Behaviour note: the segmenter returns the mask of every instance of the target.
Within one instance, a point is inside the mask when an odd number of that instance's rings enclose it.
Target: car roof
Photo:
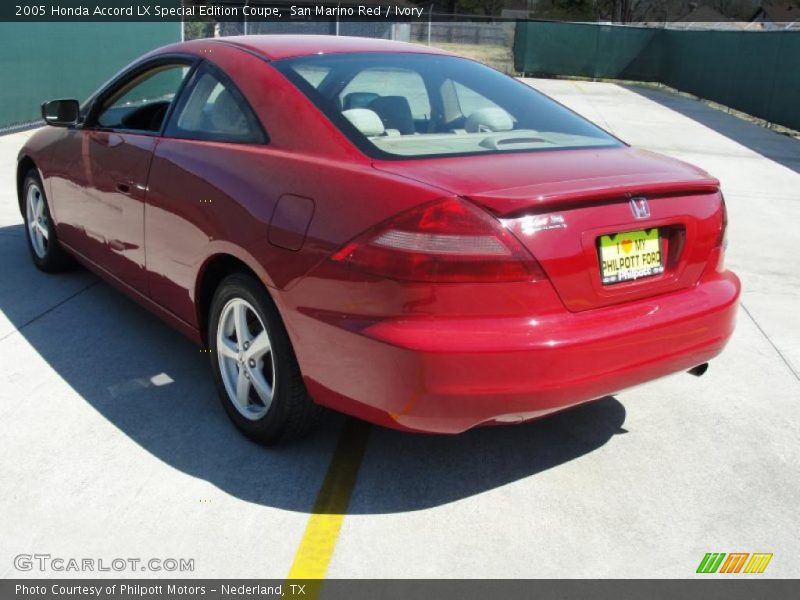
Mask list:
[[[270,34],[211,38],[185,43],[191,45],[204,42],[223,43],[239,47],[245,50],[259,54],[270,60],[278,60],[286,58],[322,54],[370,52],[403,53],[418,53],[444,55],[452,55],[452,53],[427,46],[382,39],[345,36]]]

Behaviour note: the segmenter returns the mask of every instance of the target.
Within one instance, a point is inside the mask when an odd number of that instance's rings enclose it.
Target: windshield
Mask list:
[[[272,63],[319,107],[352,141],[368,155],[377,158],[406,158],[598,147],[617,147],[621,142],[564,107],[526,85],[478,63],[457,57],[407,53],[361,53],[353,54],[317,55],[282,60]]]

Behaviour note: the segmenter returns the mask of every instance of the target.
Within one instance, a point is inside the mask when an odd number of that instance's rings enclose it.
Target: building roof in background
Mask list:
[[[771,3],[763,6],[762,10],[767,19],[775,23],[791,23],[800,19],[800,7],[786,3]]]
[[[705,22],[709,23],[718,22],[727,22],[732,20],[710,6],[703,5],[695,8],[683,16],[675,20],[675,22]]]

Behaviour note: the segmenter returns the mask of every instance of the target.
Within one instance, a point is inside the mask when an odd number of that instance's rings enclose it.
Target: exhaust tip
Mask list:
[[[709,363],[705,363],[698,365],[686,372],[694,376],[699,377],[706,373],[709,367]]]

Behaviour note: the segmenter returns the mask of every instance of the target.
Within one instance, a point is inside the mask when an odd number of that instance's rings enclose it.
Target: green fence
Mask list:
[[[0,130],[40,119],[40,103],[51,98],[76,98],[83,100],[125,65],[149,50],[179,40],[181,35],[181,22],[129,23],[16,23],[2,22],[0,26]]]
[[[519,22],[517,26],[514,47],[515,67],[517,71],[533,74],[566,75],[659,82],[784,126],[800,130],[800,31],[759,32],[743,31],[693,31],[605,25],[540,22]]]

